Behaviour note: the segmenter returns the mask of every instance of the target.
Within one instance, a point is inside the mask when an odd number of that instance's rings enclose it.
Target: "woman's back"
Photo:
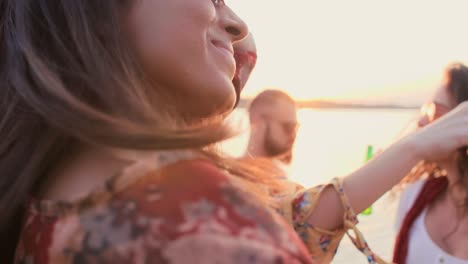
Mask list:
[[[55,263],[245,263],[311,263],[307,251],[291,229],[287,227],[280,217],[257,203],[231,184],[227,175],[207,161],[199,159],[181,160],[169,160],[164,154],[126,167],[122,172],[108,181],[105,189],[99,190],[76,203],[31,200],[16,255],[16,263],[31,261],[38,264]]]

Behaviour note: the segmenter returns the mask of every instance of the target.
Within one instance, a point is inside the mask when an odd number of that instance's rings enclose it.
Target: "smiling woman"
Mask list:
[[[222,0],[132,0],[110,1],[82,0],[53,1],[1,0],[0,5],[0,210],[0,259],[4,262],[44,264],[141,263],[318,263],[331,260],[342,237],[356,222],[354,211],[362,210],[395,184],[419,159],[431,160],[447,155],[468,142],[468,124],[463,120],[468,114],[468,104],[462,104],[421,131],[400,141],[362,169],[332,183],[307,189],[277,180],[272,176],[279,171],[267,161],[243,162],[216,152],[215,144],[233,135],[223,120],[235,104],[235,90],[240,91],[254,59],[248,45],[242,47],[242,40],[248,35],[247,26]],[[377,262],[370,251],[364,250],[371,264]],[[309,253],[292,227],[308,244]]]
[[[293,232],[274,214],[257,201],[267,200],[266,194],[241,191],[254,189],[253,179],[232,160],[224,159],[211,149],[211,145],[232,135],[221,119],[231,111],[241,87],[253,66],[252,55],[256,52],[238,43],[248,35],[247,25],[221,0],[182,0],[96,1],[92,0],[46,1],[0,0],[0,138],[0,212],[1,261],[11,263],[16,249],[15,263],[49,264],[54,263],[241,263],[254,258],[265,263],[288,262],[311,263],[305,249]],[[235,85],[231,81],[237,72]]]
[[[186,113],[191,115],[197,113],[202,116],[210,114],[214,111],[225,112],[231,109],[234,102],[234,95],[231,82],[235,72],[235,62],[233,56],[233,42],[243,39],[248,31],[245,23],[226,7],[223,1],[215,1],[214,5],[208,1],[197,1],[175,0],[168,3],[163,3],[159,1],[143,1],[133,6],[128,14],[126,28],[130,35],[131,44],[152,82],[163,87],[179,87],[176,94],[169,93],[168,96],[192,98],[190,103],[179,100],[170,100],[176,103],[176,109],[183,109]],[[179,34],[182,29],[185,34]]]

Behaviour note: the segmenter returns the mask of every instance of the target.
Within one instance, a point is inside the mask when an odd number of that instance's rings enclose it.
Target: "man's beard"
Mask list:
[[[270,125],[267,125],[266,132],[265,130],[264,147],[267,156],[271,158],[277,158],[287,163],[290,163],[292,158],[292,146],[284,145],[282,146],[274,143],[276,142],[274,139],[272,135]]]

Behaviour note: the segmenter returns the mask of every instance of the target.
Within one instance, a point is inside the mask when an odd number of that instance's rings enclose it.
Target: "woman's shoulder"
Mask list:
[[[38,209],[29,211],[18,249],[17,261],[33,258],[46,257],[44,263],[115,263],[118,259],[122,263],[189,263],[243,263],[246,258],[255,258],[267,263],[274,263],[279,259],[288,263],[292,260],[309,264],[307,254],[293,233],[273,214],[230,183],[228,175],[209,161],[200,159],[178,161],[155,170],[148,166],[133,167],[127,169],[108,186],[110,192],[106,195],[74,205],[63,206],[63,213],[52,215]]]

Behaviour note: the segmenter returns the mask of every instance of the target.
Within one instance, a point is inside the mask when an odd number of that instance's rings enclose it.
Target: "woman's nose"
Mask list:
[[[227,6],[225,6],[222,12],[224,12],[222,22],[222,26],[224,29],[230,36],[233,42],[236,42],[241,40],[247,37],[249,33],[248,27],[246,23],[238,16]]]
[[[423,127],[430,123],[430,121],[427,115],[423,115],[418,121],[418,127]]]

